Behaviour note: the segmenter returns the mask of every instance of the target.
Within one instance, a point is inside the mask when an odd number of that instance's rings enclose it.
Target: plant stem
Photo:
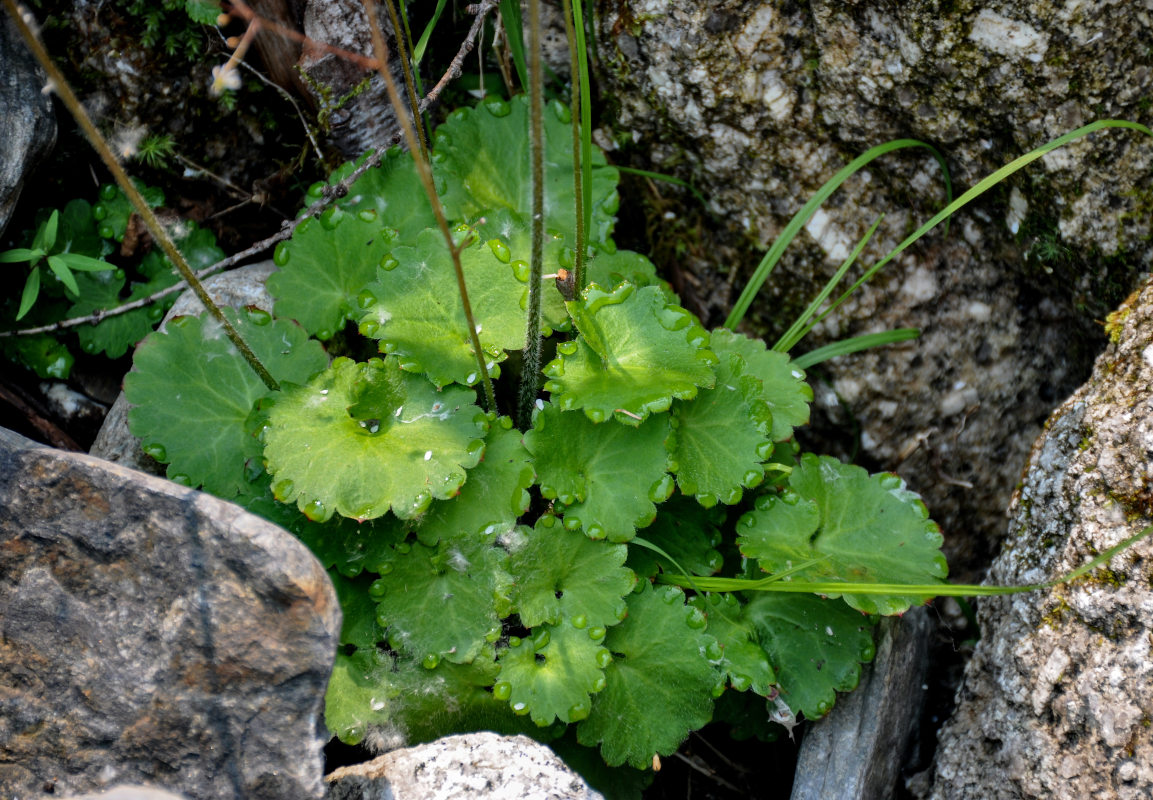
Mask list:
[[[586,221],[583,197],[585,188],[583,183],[580,115],[586,100],[577,82],[580,66],[577,43],[572,19],[573,9],[572,0],[563,0],[563,13],[565,29],[570,53],[570,69],[573,83],[571,93],[571,118],[573,145],[574,201],[576,216],[576,238],[575,245],[574,278],[575,290],[578,294],[584,285],[586,250]]]
[[[527,429],[538,392],[541,367],[542,339],[540,333],[541,302],[543,265],[544,205],[543,150],[543,82],[542,77],[540,0],[529,0],[529,62],[530,150],[532,185],[532,236],[528,293],[525,355],[518,401],[518,421],[523,428]]]
[[[415,80],[405,43],[405,36],[401,33],[407,33],[408,27],[406,23],[402,24],[394,0],[384,0],[393,28],[399,59],[401,61],[409,104],[420,146],[421,156],[425,161],[429,161],[429,156],[427,138],[419,108]]]
[[[497,412],[495,394],[485,361],[485,355],[481,348],[475,319],[470,303],[460,255],[461,249],[454,240],[434,185],[430,162],[422,157],[413,121],[409,118],[394,79],[388,67],[388,48],[377,20],[375,0],[362,0],[367,15],[378,70],[385,83],[388,97],[403,131],[408,148],[453,262],[469,336],[485,391],[487,410]]]
[[[573,23],[577,70],[572,79],[579,79],[580,105],[580,125],[581,135],[580,144],[583,194],[577,197],[577,201],[582,207],[585,239],[587,243],[587,231],[592,222],[592,148],[591,89],[587,47],[585,37],[585,22],[583,16],[583,0],[572,0]],[[583,268],[587,247],[582,247],[578,255],[576,289],[578,294],[584,286]]]
[[[14,0],[3,0],[5,8],[14,21],[27,45],[49,77],[50,85],[75,119],[99,155],[112,176],[165,254],[207,310],[222,326],[224,332],[269,390],[276,391],[279,385],[264,365],[224,315],[221,309],[208,294],[150,208],[116,159],[104,138],[97,129],[60,71],[56,68],[47,52],[23,18]]]

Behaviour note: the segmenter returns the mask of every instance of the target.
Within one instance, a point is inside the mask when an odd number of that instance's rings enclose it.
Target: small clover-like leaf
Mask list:
[[[940,550],[942,535],[916,494],[906,489],[903,481],[894,474],[870,475],[863,469],[826,456],[805,455],[789,476],[788,488],[780,496],[772,495],[759,499],[757,508],[744,516],[739,525],[738,546],[746,557],[758,559],[762,569],[777,573],[815,559],[815,563],[791,574],[791,581],[833,581],[846,583],[844,595],[825,592],[830,597],[842,596],[851,607],[867,613],[898,614],[931,598],[921,595],[853,595],[852,583],[931,584],[945,579],[948,567]]]
[[[434,134],[434,158],[437,176],[444,186],[441,196],[448,216],[455,220],[471,220],[481,213],[503,208],[522,213],[531,207],[531,161],[529,157],[528,102],[522,94],[509,101],[490,99],[473,108],[457,109]],[[544,189],[545,227],[558,231],[572,241],[575,230],[575,208],[572,165],[572,127],[561,119],[567,110],[554,103],[545,114]],[[594,148],[592,191],[593,219],[586,222],[591,242],[605,242],[609,236],[619,201],[615,188],[620,176],[614,168],[608,167],[599,148]]]
[[[716,380],[711,366],[717,360],[707,348],[708,335],[685,309],[667,304],[661,290],[656,287],[639,288],[625,282],[609,293],[594,284],[586,288],[582,298],[568,303],[582,337],[558,346],[558,356],[544,370],[549,379],[544,387],[563,410],[582,409],[594,423],[613,417],[634,426],[654,412],[668,410],[674,398],[687,399],[696,396],[699,387],[711,387]]]
[[[417,543],[398,545],[392,558],[381,565],[382,574],[370,591],[378,603],[377,621],[386,628],[387,640],[391,647],[432,667],[442,659],[457,663],[469,663],[500,634],[501,626],[497,610],[507,610],[508,576],[504,569],[505,554],[482,537],[429,548]]]
[[[535,724],[544,727],[558,718],[567,724],[587,718],[590,708],[590,696],[604,688],[605,680],[602,667],[610,661],[612,655],[602,646],[603,635],[594,639],[587,624],[577,627],[569,620],[557,625],[546,625],[533,629],[531,638],[523,639],[503,651],[499,658],[501,669],[494,692],[502,683],[508,685],[510,707],[517,713],[528,713]]]
[[[760,643],[768,654],[781,690],[782,698],[794,712],[801,711],[810,720],[826,715],[833,708],[837,691],[850,691],[858,685],[861,664],[872,660],[875,653],[871,620],[841,601],[804,594],[761,592],[744,607],[742,619],[756,630]]]
[[[384,154],[379,165],[368,170],[355,181],[344,196],[336,200],[334,204],[346,211],[361,214],[368,211],[375,211],[378,221],[396,231],[394,245],[414,245],[421,230],[436,226],[437,222],[417,173],[412,157],[398,147],[393,147]],[[328,178],[328,186],[337,185],[367,158],[366,154],[354,163],[349,162],[336,169]],[[318,183],[309,189],[307,201],[311,203],[323,199],[325,183]]]
[[[742,609],[736,597],[731,594],[708,594],[694,596],[688,602],[703,612],[707,619],[707,632],[716,639],[721,648],[722,654],[719,665],[733,688],[739,691],[751,690],[757,694],[767,697],[776,681],[765,650],[759,645],[756,630],[748,620],[742,617]]]
[[[642,532],[642,538],[669,555],[673,561],[641,544],[630,544],[627,565],[640,576],[653,577],[659,570],[703,576],[715,574],[723,564],[723,558],[718,549],[722,539],[718,524],[724,520],[724,514],[719,508],[707,509],[692,499],[677,493],[659,508],[655,521]]]
[[[767,349],[763,341],[723,329],[716,329],[711,334],[710,345],[719,358],[731,353],[740,354],[746,365],[745,374],[754,376],[762,382],[761,397],[769,407],[772,417],[772,441],[778,442],[790,439],[793,429],[808,423],[813,393],[811,388],[805,380],[805,373],[791,362],[787,354]]]
[[[268,290],[276,299],[274,309],[277,316],[295,319],[311,334],[326,338],[339,330],[346,320],[359,316],[358,296],[365,286],[374,279],[378,265],[393,245],[393,232],[385,229],[375,214],[349,213],[337,207],[330,207],[318,218],[308,218],[298,224],[291,239],[279,244],[273,257],[280,270],[271,275],[266,282]]]
[[[530,497],[527,491],[535,479],[531,458],[522,443],[520,432],[512,427],[509,418],[500,418],[492,427],[486,439],[486,448],[481,462],[468,472],[466,481],[457,496],[444,500],[436,500],[421,520],[417,533],[422,543],[432,547],[440,540],[481,533],[488,534],[508,530],[528,508]]]
[[[582,534],[566,530],[550,517],[544,517],[535,527],[512,540],[506,545],[510,551],[508,570],[515,580],[514,604],[524,626],[533,627],[545,623],[558,624],[565,619],[582,619],[590,628],[616,625],[625,615],[626,603],[622,598],[636,585],[633,573],[623,566],[627,554],[625,546],[590,540]]]
[[[261,445],[246,425],[256,402],[269,391],[225,335],[222,326],[206,314],[201,317],[177,317],[168,324],[166,333],[151,334],[136,350],[133,370],[124,379],[125,394],[132,407],[128,414],[131,431],[142,441],[146,453],[167,464],[169,477],[183,476],[187,482],[225,498],[232,498],[246,486],[245,465],[260,461]],[[319,344],[310,340],[300,327],[288,321],[270,321],[267,315],[251,315],[228,308],[223,311],[278,382],[303,382],[324,367],[327,358]]]
[[[637,527],[648,525],[656,514],[656,503],[664,500],[672,489],[672,481],[668,477],[670,428],[667,416],[647,420],[638,427],[592,422],[583,414],[561,411],[555,404],[547,403],[533,413],[533,428],[524,436],[525,447],[532,453],[543,497],[557,500],[562,504],[566,528],[582,528],[592,538],[607,538],[615,543],[632,539]]]
[[[382,351],[398,355],[403,369],[423,373],[439,387],[454,382],[473,386],[480,379],[451,257],[439,231],[427,230],[419,235],[417,247],[396,247],[385,260],[375,282],[368,285],[362,294],[361,334],[381,340]],[[524,316],[518,304],[522,288],[509,265],[501,261],[488,244],[478,242],[459,253],[482,348],[492,375],[500,375],[495,365],[506,357],[505,351],[524,347]]]
[[[472,391],[455,387],[438,392],[426,379],[402,372],[393,359],[375,359],[363,364],[340,358],[306,385],[286,387],[270,412],[264,448],[275,496],[284,503],[294,500],[310,518],[324,520],[334,512],[357,519],[375,519],[391,509],[400,519],[412,518],[426,511],[434,498],[452,497],[465,480],[465,470],[476,465],[482,452],[486,422]]]
[[[704,633],[705,617],[699,610],[685,606],[683,592],[669,585],[653,589],[644,581],[640,592],[629,596],[629,614],[622,624],[609,629],[605,642],[614,660],[605,669],[606,689],[594,697],[591,713],[578,727],[578,741],[590,747],[599,743],[606,763],[616,766],[626,761],[639,769],[649,765],[655,754],[672,754],[690,733],[709,722],[719,677],[706,652],[717,649],[715,640]]]
[[[715,505],[718,501],[730,505],[740,501],[744,488],[756,487],[764,478],[762,462],[771,454],[771,420],[767,405],[760,398],[760,381],[744,373],[745,364],[739,355],[729,354],[722,357],[716,369],[716,386],[701,391],[693,400],[676,403],[673,409],[677,445],[674,455],[678,485],[682,492],[695,496],[705,506]]]

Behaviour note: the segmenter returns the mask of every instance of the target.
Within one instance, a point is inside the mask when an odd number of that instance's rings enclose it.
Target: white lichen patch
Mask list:
[[[901,294],[919,302],[926,302],[936,297],[938,292],[937,280],[928,266],[919,266],[908,274],[900,290]]]
[[[743,55],[748,56],[755,50],[767,31],[773,20],[774,11],[771,5],[765,4],[758,7],[748,20],[734,42],[736,49]]]
[[[805,225],[805,229],[813,239],[816,244],[824,251],[829,261],[839,263],[843,262],[848,256],[854,244],[847,234],[832,223],[831,217],[822,209],[818,209]]]
[[[1010,193],[1009,208],[1006,218],[1006,224],[1010,232],[1014,235],[1018,233],[1020,226],[1024,221],[1028,210],[1028,202],[1017,187],[1013,187]]]
[[[1048,34],[1040,32],[1026,23],[1006,17],[988,9],[983,9],[974,21],[968,38],[978,45],[1006,57],[1016,59],[1026,58],[1035,63],[1041,63],[1048,48]]]

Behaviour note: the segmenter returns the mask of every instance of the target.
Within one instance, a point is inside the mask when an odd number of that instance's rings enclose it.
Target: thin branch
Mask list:
[[[278,232],[195,273],[197,278],[201,279],[239,265],[245,260],[267,251],[280,242],[289,239],[301,219],[318,216],[335,201],[346,196],[355,182],[365,173],[381,163],[383,156],[382,152],[371,154],[347,176],[337,183],[324,187],[322,197],[295,219],[284,222]],[[182,280],[172,286],[148,296],[110,309],[100,310],[83,317],[72,318],[41,326],[16,330],[0,331],[0,338],[57,332],[87,324],[96,324],[103,320],[147,306],[171,294],[187,289],[187,283]],[[420,111],[424,111],[436,102],[440,93],[450,81],[460,75],[464,60],[474,47],[485,16],[498,6],[498,0],[483,0],[480,4],[467,7],[478,14],[468,36],[442,78],[420,103]],[[398,132],[388,143],[388,147],[398,144],[402,136]]]
[[[300,32],[269,19],[261,17],[242,0],[230,0],[228,13],[236,14],[250,24],[258,21],[263,29],[276,33],[281,36],[319,50],[325,53],[335,55],[353,63],[368,71],[376,71],[379,65],[376,60],[353,52],[311,39]]]
[[[488,411],[497,411],[495,393],[480,344],[477,326],[472,310],[460,256],[461,248],[454,239],[434,184],[430,163],[421,157],[414,125],[407,112],[393,76],[388,68],[388,50],[378,21],[375,0],[362,0],[368,18],[374,51],[392,108],[401,126],[418,174],[453,262],[469,336],[485,391]]]
[[[162,249],[206,308],[221,325],[225,334],[269,389],[276,390],[280,387],[265,366],[235,329],[204,289],[173,242],[122,167],[61,73],[56,67],[43,46],[22,16],[14,0],[2,0],[5,7],[20,31],[22,38],[48,76],[52,87],[77,122],[115,180]]]

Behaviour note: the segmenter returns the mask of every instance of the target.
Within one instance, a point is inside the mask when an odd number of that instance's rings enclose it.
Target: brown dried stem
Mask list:
[[[434,185],[430,162],[420,156],[419,144],[413,122],[409,117],[391,72],[387,69],[388,51],[377,17],[375,0],[362,0],[368,19],[376,59],[380,67],[378,71],[384,81],[388,97],[403,131],[410,153],[453,262],[469,336],[485,391],[488,411],[497,411],[495,394],[485,361],[485,354],[481,348],[474,315],[470,303],[460,254],[463,247],[454,240]]]

